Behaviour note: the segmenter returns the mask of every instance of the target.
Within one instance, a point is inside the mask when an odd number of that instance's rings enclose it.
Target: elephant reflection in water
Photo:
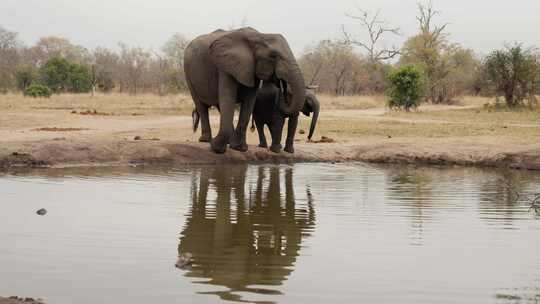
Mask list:
[[[248,179],[248,166],[239,166],[202,168],[199,177],[195,176],[192,186],[192,207],[180,239],[179,252],[192,252],[194,261],[193,266],[185,274],[189,277],[207,279],[198,282],[226,287],[226,291],[202,292],[200,294],[215,294],[224,300],[235,301],[245,301],[236,292],[251,292],[259,294],[281,294],[278,290],[259,287],[281,285],[293,270],[293,266],[301,248],[302,239],[314,231],[315,217],[311,193],[306,188],[306,199],[302,200],[303,204],[296,204],[293,186],[293,168],[258,167],[256,183]],[[285,189],[281,191],[283,176]]]

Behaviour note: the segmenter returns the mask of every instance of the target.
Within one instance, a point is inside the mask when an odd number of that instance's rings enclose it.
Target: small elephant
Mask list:
[[[317,122],[320,110],[320,103],[313,93],[306,90],[305,101],[301,110],[291,114],[284,113],[279,109],[280,89],[271,83],[264,83],[257,92],[256,101],[253,112],[253,117],[251,130],[254,131],[253,123],[255,124],[258,132],[260,142],[259,147],[268,148],[263,126],[267,125],[270,130],[272,141],[270,151],[277,153],[281,151],[282,147],[281,143],[283,128],[286,120],[288,117],[288,128],[286,142],[284,151],[294,154],[294,139],[298,122],[299,111],[308,116],[313,113],[308,139],[312,138]]]
[[[261,33],[250,27],[230,31],[218,30],[208,34],[197,37],[187,46],[184,55],[184,69],[187,83],[196,108],[194,115],[194,130],[196,130],[200,118],[202,129],[202,135],[199,141],[210,142],[212,150],[217,153],[224,153],[228,144],[231,148],[241,151],[247,151],[246,132],[255,102],[257,89],[262,81],[274,83],[282,89],[282,98],[279,105],[280,110],[288,114],[296,113],[302,109],[305,97],[305,82],[297,62],[286,40],[282,35]],[[212,139],[208,110],[212,105],[220,110],[220,123],[219,132],[216,137]],[[237,127],[233,128],[233,120],[236,103],[241,104]]]

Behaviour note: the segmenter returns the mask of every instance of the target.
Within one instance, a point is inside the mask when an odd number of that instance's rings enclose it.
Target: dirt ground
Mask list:
[[[44,302],[40,299],[26,298],[11,296],[13,297],[0,297],[0,304],[44,304]]]
[[[499,111],[483,105],[490,100],[469,97],[462,105],[448,106],[425,106],[412,113],[390,112],[384,107],[384,100],[379,97],[341,97],[320,96],[322,106],[319,126],[314,139],[318,141],[323,136],[331,140],[323,143],[307,142],[307,134],[296,134],[295,154],[284,153],[275,154],[258,147],[258,136],[250,132],[248,136],[249,152],[243,153],[229,149],[223,156],[212,153],[208,143],[198,143],[199,131],[193,134],[191,115],[192,104],[189,97],[182,95],[162,97],[149,95],[133,96],[116,94],[95,96],[66,94],[46,99],[25,98],[19,95],[0,95],[0,171],[16,167],[47,167],[148,165],[179,166],[193,164],[257,162],[330,162],[360,161],[384,163],[410,163],[491,166],[540,170],[540,110],[516,111]],[[310,119],[302,115],[299,129],[308,131]],[[212,111],[212,129],[215,136],[219,115]]]

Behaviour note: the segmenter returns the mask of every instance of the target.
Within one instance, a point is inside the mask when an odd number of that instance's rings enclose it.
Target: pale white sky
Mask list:
[[[352,31],[356,22],[345,17],[345,12],[350,11],[357,5],[368,10],[382,9],[382,16],[393,25],[401,28],[405,36],[386,40],[391,44],[400,44],[405,38],[417,32],[417,0],[339,0],[324,1],[304,0],[278,0],[266,1],[244,0],[192,0],[188,1],[180,0],[0,0],[0,25],[9,30],[18,32],[25,43],[32,44],[40,37],[50,35],[63,36],[78,44],[91,48],[98,46],[115,47],[121,41],[129,44],[158,49],[176,31],[191,37],[217,29],[239,24],[245,17],[249,25],[263,32],[276,32],[284,34],[297,54],[310,44],[321,39],[341,38],[340,26],[344,24]],[[434,6],[442,12],[437,21],[451,23],[448,29],[452,40],[481,53],[485,53],[506,43],[515,41],[540,46],[540,0],[434,0]]]

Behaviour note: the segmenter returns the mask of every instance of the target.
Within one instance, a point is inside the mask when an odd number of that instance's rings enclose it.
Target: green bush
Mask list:
[[[86,66],[70,62],[64,58],[60,57],[54,57],[47,61],[40,69],[41,82],[50,88],[54,93],[63,92],[68,92],[79,93],[91,91],[91,76],[89,70]]]
[[[34,97],[44,97],[48,98],[52,95],[52,91],[47,86],[36,84],[32,84],[28,86],[24,92],[25,97],[26,96]]]
[[[412,108],[416,108],[420,103],[424,95],[424,75],[421,69],[413,65],[409,65],[393,70],[389,75],[389,82],[390,84],[388,92],[388,106],[392,109],[404,109],[408,111]]]
[[[70,64],[65,58],[59,57],[53,57],[46,62],[40,69],[41,82],[48,87],[55,93],[66,91],[67,83],[70,71]]]

